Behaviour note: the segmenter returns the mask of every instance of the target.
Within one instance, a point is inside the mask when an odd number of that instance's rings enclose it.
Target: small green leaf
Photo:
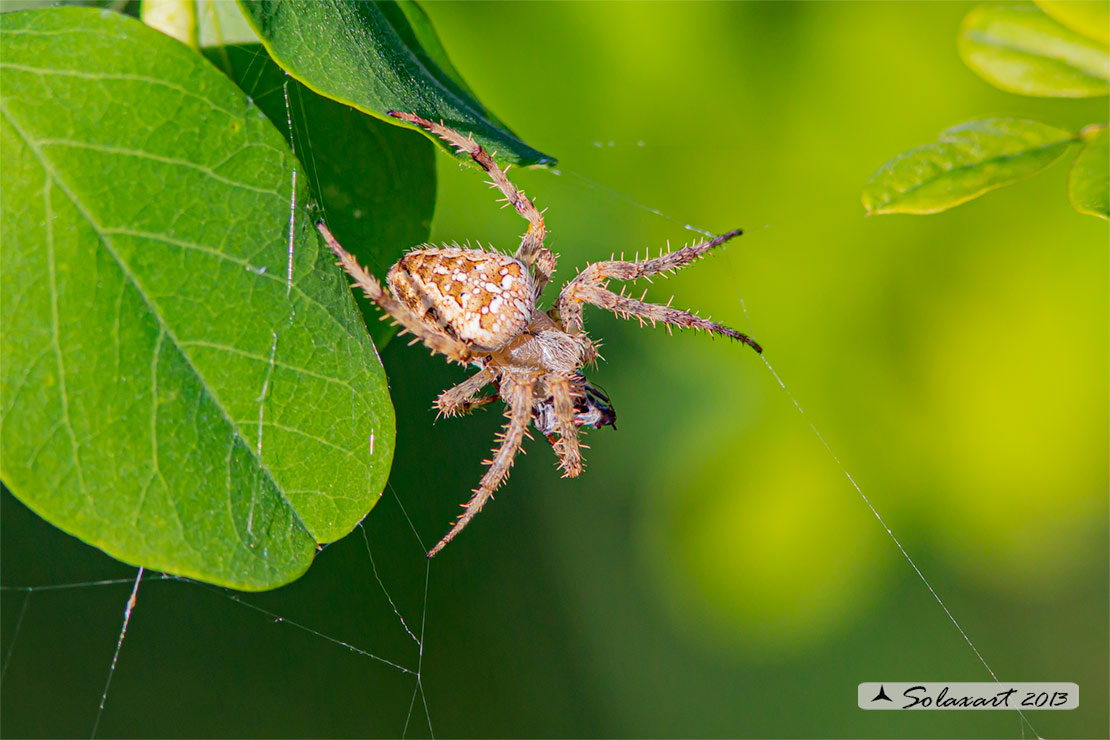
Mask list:
[[[256,44],[260,41],[237,4],[230,0],[191,0],[196,3],[200,46],[205,48],[236,44]]]
[[[1105,0],[1036,0],[1037,5],[1047,14],[1063,25],[1105,45],[1110,43],[1110,3]]]
[[[297,578],[309,565],[318,544],[344,536],[366,515],[383,488],[393,453],[394,421],[385,376],[344,280],[314,230],[307,181],[299,177],[291,199],[296,160],[272,123],[232,82],[187,47],[124,15],[91,9],[61,8],[0,16],[2,92],[0,112],[2,290],[0,352],[0,476],[16,496],[51,523],[122,560],[241,589],[268,589]]]
[[[399,122],[385,115],[391,110],[415,113],[472,135],[474,139],[505,162],[532,165],[553,165],[554,159],[528,146],[486,109],[467,88],[447,58],[425,15],[411,0],[396,2],[381,0],[240,0],[240,5],[276,63],[308,87],[318,93],[400,126]],[[455,153],[439,139],[427,135],[446,150]]]
[[[199,48],[196,0],[142,0],[140,18],[145,24],[170,36],[195,49]]]
[[[1085,145],[1073,164],[1069,179],[1069,192],[1071,203],[1077,211],[1110,220],[1110,129],[1104,126],[1085,139]]]
[[[287,76],[268,56],[259,44],[206,49],[205,53],[245,91],[289,139],[289,121],[296,136],[293,148],[304,165],[301,175],[316,192],[331,230],[371,273],[383,278],[390,266],[408,249],[428,240],[436,195],[435,148],[427,138],[407,129],[393,126],[317,94]],[[393,323],[380,321],[381,311],[358,291],[356,297],[377,348],[382,348],[396,332]]]
[[[972,199],[988,191],[1014,182],[1045,168],[1062,155],[1075,140],[1073,133],[1035,121],[1010,118],[990,118],[960,124],[941,133],[937,142],[910,150],[882,165],[871,178],[864,190],[862,200],[868,214],[895,213],[927,214],[942,211]]]
[[[966,16],[960,30],[958,45],[960,56],[970,68],[990,83],[1006,91],[1032,96],[1055,97],[1090,97],[1106,95],[1110,90],[1110,54],[1105,46],[1059,24],[1033,5],[979,6]]]

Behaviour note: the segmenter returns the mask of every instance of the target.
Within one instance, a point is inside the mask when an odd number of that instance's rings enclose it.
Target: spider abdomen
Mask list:
[[[519,261],[506,255],[462,248],[427,248],[409,252],[390,269],[387,280],[393,294],[427,322],[449,330],[462,341],[490,350],[499,349],[523,332],[531,319],[534,302],[534,284],[528,269]]]

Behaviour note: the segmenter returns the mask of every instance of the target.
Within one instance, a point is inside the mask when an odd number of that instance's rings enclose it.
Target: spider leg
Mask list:
[[[740,341],[761,354],[762,350],[760,345],[746,335],[730,328],[688,312],[661,305],[649,303],[614,293],[606,289],[594,286],[587,286],[578,291],[579,300],[613,312],[622,318],[637,317],[642,325],[646,321],[653,325],[658,322],[673,326],[703,330],[729,337]]]
[[[514,383],[507,399],[508,406],[507,411],[508,420],[503,433],[499,435],[501,442],[489,464],[489,468],[483,476],[478,487],[451,529],[426,556],[432,558],[449,543],[474,517],[491,497],[493,493],[507,477],[516,454],[520,448],[532,415],[532,383]]]
[[[486,385],[493,381],[493,373],[487,368],[482,368],[479,372],[453,387],[444,391],[437,397],[435,405],[441,417],[451,417],[470,412],[478,407],[497,400],[500,395],[494,394],[482,397],[476,397],[478,392]]]
[[[583,327],[582,304],[589,303],[611,311],[626,318],[630,315],[636,315],[641,321],[660,322],[682,328],[701,329],[738,339],[759,352],[762,348],[746,335],[688,312],[637,300],[613,293],[604,287],[608,280],[633,280],[678,270],[696,261],[711,249],[741,234],[739,229],[655,258],[636,261],[607,261],[592,263],[567,284],[557,300],[556,311],[561,322],[568,331],[581,331]]]
[[[507,203],[511,204],[520,215],[529,221],[529,228],[522,237],[521,244],[514,256],[534,271],[537,298],[555,270],[555,255],[543,246],[547,233],[542,214],[527,197],[510,182],[505,171],[501,170],[490,155],[470,137],[411,113],[388,111],[391,116],[418,126],[439,137],[460,151],[469,154],[473,160],[491,176],[491,184],[502,192]]]
[[[466,365],[471,359],[471,353],[465,344],[436,330],[425,322],[415,313],[384,290],[376,278],[365,271],[351,254],[345,251],[322,221],[317,221],[316,226],[329,248],[338,258],[340,264],[367,296],[372,300],[386,313],[431,350],[445,355],[448,359]]]
[[[582,473],[582,463],[578,431],[575,421],[576,413],[571,382],[566,376],[551,374],[546,379],[548,388],[552,396],[556,423],[555,431],[560,437],[551,444],[560,461],[560,466],[564,471],[564,477],[576,477]]]
[[[633,280],[663,273],[672,272],[685,267],[700,259],[710,250],[742,234],[742,230],[737,229],[708,240],[687,246],[678,250],[661,255],[656,258],[633,261],[606,261],[591,263],[581,273],[568,283],[564,293],[579,285],[600,285],[610,279]]]

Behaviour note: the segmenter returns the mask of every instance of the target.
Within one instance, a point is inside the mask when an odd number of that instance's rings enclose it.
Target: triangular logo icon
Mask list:
[[[886,695],[884,686],[880,684],[880,690],[878,694],[872,699],[873,703],[875,701],[884,700],[890,702],[894,701]]]

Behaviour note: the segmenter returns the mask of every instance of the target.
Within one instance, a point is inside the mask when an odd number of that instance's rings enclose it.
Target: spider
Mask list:
[[[607,290],[608,281],[647,278],[686,267],[715,247],[743,233],[738,229],[655,258],[635,261],[614,260],[591,263],[564,286],[551,308],[544,312],[537,303],[556,266],[556,255],[543,245],[547,233],[542,215],[479,144],[455,131],[411,113],[389,111],[389,115],[425,129],[471,157],[491,177],[491,183],[529,224],[513,257],[480,249],[420,247],[405,254],[387,273],[388,292],[345,251],[321,220],[315,225],[354,283],[407,333],[449,361],[477,368],[476,374],[440,394],[434,404],[441,416],[456,416],[501,399],[508,419],[484,476],[450,530],[426,556],[432,558],[468,524],[504,482],[531,424],[549,440],[565,477],[577,477],[583,470],[579,429],[615,425],[616,415],[606,395],[588,383],[580,369],[598,359],[597,345],[583,330],[583,304],[590,304],[640,321],[708,331],[736,339],[761,352],[761,346],[744,334],[688,312],[635,299]],[[497,393],[478,395],[490,384]]]

